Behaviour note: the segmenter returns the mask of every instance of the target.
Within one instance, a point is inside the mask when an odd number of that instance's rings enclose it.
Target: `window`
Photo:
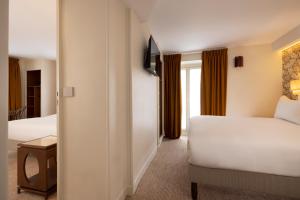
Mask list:
[[[186,102],[187,104],[186,100],[187,98],[186,85],[187,87],[186,80],[186,69],[182,69],[181,72],[181,83],[182,95],[181,93],[182,97],[181,96],[182,100],[182,115],[181,124],[182,122],[181,126],[183,130],[186,130],[187,111]]]
[[[200,68],[196,69],[191,69],[189,70],[190,74],[189,79],[190,84],[189,85],[190,91],[189,89],[190,111],[190,118],[195,116],[199,116],[200,114],[200,84],[201,72]]]
[[[182,121],[181,123],[183,134],[189,131],[189,122],[192,117],[201,115],[200,114],[200,89],[201,71],[200,64],[195,65],[195,64],[191,65],[182,65],[181,74],[181,80],[182,102]]]

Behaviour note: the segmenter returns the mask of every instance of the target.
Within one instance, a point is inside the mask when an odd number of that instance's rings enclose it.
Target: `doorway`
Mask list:
[[[56,57],[58,41],[57,36],[57,25],[58,8],[56,0],[31,0],[25,1],[13,0],[9,0],[9,62],[8,66],[9,70],[8,93],[9,105],[8,122],[7,121],[8,132],[8,200],[36,199],[40,196],[48,197],[52,200],[56,200],[57,174],[57,142],[58,138],[57,113],[57,95],[58,78]]]

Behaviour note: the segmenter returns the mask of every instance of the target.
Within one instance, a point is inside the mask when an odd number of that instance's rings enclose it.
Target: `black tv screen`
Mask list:
[[[152,36],[151,36],[149,40],[148,47],[146,51],[144,66],[145,69],[152,74],[157,76],[157,68],[158,62],[157,64],[158,59],[160,62],[160,52]]]

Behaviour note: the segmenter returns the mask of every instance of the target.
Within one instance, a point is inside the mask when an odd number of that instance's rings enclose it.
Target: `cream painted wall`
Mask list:
[[[201,52],[197,53],[186,53],[182,54],[181,62],[182,61],[190,61],[197,60],[201,60],[202,58]]]
[[[21,71],[22,93],[22,105],[26,105],[27,97],[26,99],[27,93],[26,89],[27,87],[27,71],[36,70],[41,70],[41,116],[46,116],[51,115],[56,113],[56,62],[52,60],[40,59],[33,59],[21,58],[19,61]]]
[[[0,28],[1,32],[0,43],[0,98],[1,96],[0,105],[0,199],[7,199],[7,156],[8,156],[7,151],[7,137],[8,127],[7,129],[8,121],[8,0],[2,0],[0,3]]]
[[[109,143],[110,163],[109,167],[110,173],[110,200],[124,200],[127,194],[130,175],[129,170],[130,160],[130,156],[128,152],[130,135],[129,129],[130,113],[130,96],[129,79],[130,75],[129,60],[129,10],[121,0],[109,0],[109,80]]]
[[[76,95],[72,98],[60,98],[60,127],[62,140],[61,165],[61,182],[64,184],[60,186],[61,195],[63,199],[90,199],[117,200],[125,199],[129,186],[131,159],[129,152],[130,136],[130,88],[129,31],[129,9],[119,0],[109,0],[96,1],[90,0],[83,5],[80,1],[62,0],[60,15],[61,28],[60,61],[60,82],[62,86],[74,86]],[[94,18],[101,19],[95,22]]]
[[[143,69],[144,51],[147,45],[147,41],[150,35],[146,25],[141,23],[132,11],[128,10],[119,0],[89,0],[83,4],[78,0],[62,0],[60,11],[60,55],[59,59],[60,87],[73,86],[75,90],[75,96],[71,98],[60,98],[59,106],[60,124],[60,181],[59,188],[60,198],[66,200],[87,199],[91,200],[102,199],[124,199],[125,195],[134,191],[157,150],[158,122],[158,78],[151,75]]]
[[[82,0],[61,0],[60,5],[60,62],[60,87],[73,86],[74,90],[75,96],[70,98],[60,98],[60,122],[60,137],[62,145],[60,151],[61,158],[60,169],[61,175],[59,189],[61,194],[60,199],[67,200],[81,200],[85,199],[92,200],[105,200],[109,199],[109,148],[108,111],[109,107],[108,100],[108,32],[108,0],[87,0],[83,2]]]
[[[282,63],[281,52],[273,51],[271,43],[265,45],[249,46],[230,48],[228,52],[229,61],[228,70],[228,82],[227,105],[227,116],[251,116],[272,117],[278,100],[282,93]],[[244,56],[244,68],[234,68],[233,61],[235,56]]]
[[[131,126],[132,136],[131,140],[132,152],[132,189],[135,190],[140,180],[157,150],[158,124],[158,78],[150,74],[145,70],[143,69],[144,51],[147,46],[147,42],[150,36],[145,27],[138,19],[134,12],[130,12],[130,54],[131,76],[131,99],[132,119]]]

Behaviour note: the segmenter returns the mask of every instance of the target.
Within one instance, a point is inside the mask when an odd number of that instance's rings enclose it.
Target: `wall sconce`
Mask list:
[[[238,56],[234,58],[234,66],[237,67],[243,67],[243,56]]]
[[[290,88],[292,92],[294,95],[298,95],[298,99],[300,100],[299,98],[300,94],[300,80],[292,80],[290,83]]]

